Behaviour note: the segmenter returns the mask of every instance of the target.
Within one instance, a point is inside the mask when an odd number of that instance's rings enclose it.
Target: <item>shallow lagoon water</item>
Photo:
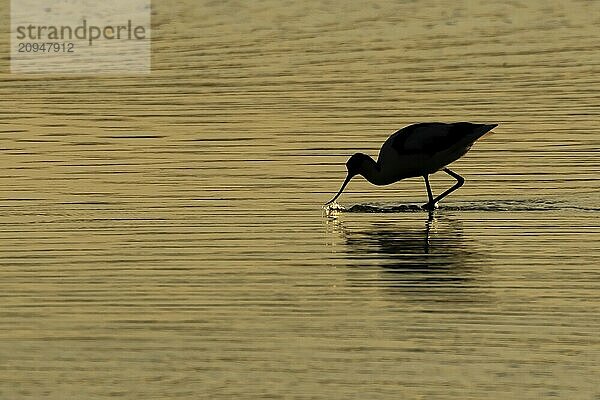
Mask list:
[[[152,75],[141,77],[108,77],[0,75],[1,186],[0,196],[0,398],[119,398],[282,398],[597,399],[600,358],[599,228],[598,4],[578,1],[495,4],[484,2],[413,2],[283,3],[269,1],[254,3],[154,3]],[[466,185],[443,201],[433,215],[417,208],[427,200],[422,178],[379,188],[355,178],[338,201],[344,209],[328,216],[321,207],[336,192],[345,176],[345,159],[358,150],[374,157],[387,135],[410,123],[435,120],[497,123],[501,124],[451,167],[466,178]],[[453,183],[441,173],[430,180],[437,194]]]

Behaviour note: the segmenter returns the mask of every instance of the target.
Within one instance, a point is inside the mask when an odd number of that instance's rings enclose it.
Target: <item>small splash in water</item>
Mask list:
[[[327,204],[322,207],[323,213],[325,215],[328,217],[332,218],[336,218],[339,213],[348,211],[348,209],[347,209],[336,202],[332,202],[334,203]]]

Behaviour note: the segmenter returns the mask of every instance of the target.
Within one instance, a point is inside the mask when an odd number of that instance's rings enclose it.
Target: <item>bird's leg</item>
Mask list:
[[[428,175],[424,175],[423,177],[425,181],[426,185],[429,202],[423,205],[422,208],[426,210],[432,211],[435,208],[435,204],[430,185],[428,178]]]
[[[438,196],[432,201],[429,202],[435,204],[448,195],[459,188],[463,185],[465,181],[464,178],[447,168],[445,168],[442,170],[457,180],[457,183],[453,186]]]
[[[428,194],[429,202],[433,202],[433,197],[432,192],[428,178],[428,175],[425,175],[423,176],[426,184],[427,194]]]

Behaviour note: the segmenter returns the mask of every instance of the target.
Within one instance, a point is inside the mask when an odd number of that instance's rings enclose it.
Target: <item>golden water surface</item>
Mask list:
[[[600,158],[600,4],[595,1],[228,1],[186,1],[153,3],[152,74],[144,76],[10,75],[7,57],[2,57],[0,83],[0,399],[532,399],[600,399],[600,253]],[[356,150],[375,156],[382,142],[395,130],[416,121],[464,121],[501,124],[452,167],[467,179],[465,186],[446,199],[432,216],[413,207],[427,200],[423,179],[411,179],[386,187],[374,187],[357,177],[338,201],[351,211],[324,216],[320,206],[336,192],[345,176],[344,161]],[[442,172],[430,179],[437,194],[454,183]],[[8,25],[8,3],[3,1],[0,23]],[[0,47],[8,51],[7,36]]]

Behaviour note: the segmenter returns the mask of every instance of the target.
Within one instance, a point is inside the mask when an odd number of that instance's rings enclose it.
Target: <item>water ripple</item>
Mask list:
[[[600,208],[589,207],[561,202],[545,200],[485,200],[474,202],[463,202],[459,203],[438,205],[437,211],[443,212],[450,211],[479,211],[502,212],[524,212],[547,211],[572,211],[599,212]],[[414,204],[387,205],[373,204],[357,204],[347,207],[341,205],[337,203],[333,203],[323,207],[323,211],[326,215],[331,216],[341,213],[405,213],[426,212],[420,205]]]

